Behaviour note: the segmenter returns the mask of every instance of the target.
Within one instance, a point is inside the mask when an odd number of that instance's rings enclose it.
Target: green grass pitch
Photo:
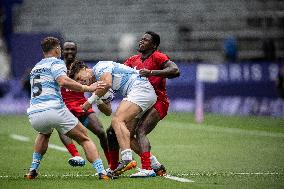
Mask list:
[[[71,168],[66,161],[71,157],[68,153],[49,148],[41,163],[40,175],[36,180],[24,180],[23,176],[30,165],[34,141],[36,133],[30,126],[26,115],[14,116],[0,116],[0,188],[7,189],[11,188],[34,189],[58,188],[62,189],[79,188],[105,188],[109,189],[130,188],[161,188],[165,189],[182,188],[284,188],[284,119],[267,117],[244,117],[226,116],[206,114],[204,124],[195,124],[193,114],[179,113],[170,113],[149,136],[152,146],[152,151],[166,167],[170,175],[193,180],[193,183],[184,183],[161,177],[142,179],[131,179],[126,176],[133,172],[127,173],[117,180],[102,181],[93,176],[96,171],[88,164],[82,168]],[[22,135],[31,139],[28,141],[21,141],[11,138],[11,134]],[[62,146],[55,131],[51,138],[50,143]],[[99,116],[106,129],[110,122],[110,118],[103,116]],[[98,146],[105,165],[106,162],[96,137],[89,132],[89,134]],[[139,157],[135,156],[136,161],[140,162]],[[84,157],[82,149],[78,147],[81,153]]]

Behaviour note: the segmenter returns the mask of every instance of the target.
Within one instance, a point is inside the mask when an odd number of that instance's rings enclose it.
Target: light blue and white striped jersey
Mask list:
[[[38,62],[32,70],[30,74],[31,94],[30,106],[27,110],[28,115],[35,113],[40,112],[51,109],[59,109],[64,107],[65,105],[62,98],[59,84],[55,81],[59,76],[66,75],[67,69],[65,63],[60,59],[54,57],[49,58],[45,58]]]
[[[114,92],[118,92],[124,96],[126,96],[131,88],[132,84],[133,86],[134,81],[138,80],[148,82],[148,81],[145,77],[141,77],[138,72],[138,71],[134,69],[123,64],[118,63],[111,61],[100,61],[93,67],[93,71],[95,78],[96,76],[96,80],[100,80],[100,78],[104,73],[108,72],[112,74],[112,87],[111,87]]]

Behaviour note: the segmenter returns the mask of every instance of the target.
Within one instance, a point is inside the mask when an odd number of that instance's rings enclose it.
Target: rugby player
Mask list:
[[[83,92],[78,92],[69,90],[63,87],[61,89],[61,93],[63,100],[67,107],[71,112],[74,115],[79,119],[81,123],[99,138],[100,144],[109,163],[109,154],[107,142],[107,138],[106,133],[100,121],[97,117],[93,109],[91,108],[85,113],[80,106],[86,101],[86,99]],[[59,133],[60,138],[61,140],[72,156],[67,162],[72,166],[81,166],[85,165],[85,161],[80,155],[75,145],[70,138],[64,135]],[[63,55],[65,64],[67,68],[67,72],[69,72],[72,63],[76,60],[77,50],[77,46],[75,42],[71,41],[66,41],[63,45]],[[113,95],[108,92],[106,97],[102,100],[97,102],[97,106],[99,110],[108,116],[112,113],[110,102],[112,99]]]
[[[130,133],[133,133],[133,126],[136,126],[139,120],[144,113],[155,104],[157,98],[154,89],[150,83],[145,77],[141,77],[136,70],[122,64],[110,61],[100,61],[91,69],[87,68],[85,64],[73,64],[70,70],[70,77],[74,77],[75,81],[84,82],[90,84],[99,81],[103,81],[107,85],[105,89],[97,89],[89,99],[83,104],[82,108],[86,111],[92,106],[92,103],[98,100],[111,88],[114,92],[118,92],[125,97],[120,103],[117,109],[113,115],[111,125],[115,132],[121,151],[121,160],[114,172],[115,175],[119,175],[122,173],[135,167],[137,163],[132,159],[132,151],[130,148]]]
[[[54,129],[63,134],[64,134],[78,142],[83,148],[87,159],[97,171],[100,179],[108,180],[109,178],[106,174],[102,161],[99,156],[96,146],[90,138],[88,137],[86,129],[82,124],[68,109],[65,105],[61,96],[60,91],[61,86],[74,91],[83,92],[92,92],[96,90],[100,84],[104,86],[99,89],[103,89],[105,84],[101,83],[96,83],[89,86],[80,84],[66,76],[67,69],[65,63],[60,59],[61,53],[60,41],[56,38],[52,37],[47,37],[42,40],[41,45],[44,56],[42,60],[35,65],[30,74],[31,94],[30,107],[26,110],[32,127],[38,132],[34,147],[34,151],[31,166],[28,172],[24,177],[28,179],[34,179],[38,174],[38,170],[42,157],[47,151],[49,139]]]
[[[166,78],[170,78],[169,79],[178,77],[180,74],[179,68],[177,66],[167,55],[157,50],[160,43],[160,36],[156,33],[151,31],[147,31],[143,36],[139,42],[139,46],[138,48],[139,54],[133,56],[126,60],[124,64],[135,69],[139,70],[139,74],[142,76],[147,77],[150,82],[154,88],[157,95],[157,100],[153,107],[146,112],[138,123],[135,135],[133,133],[131,140],[131,147],[133,151],[140,155],[142,167],[137,173],[131,175],[130,177],[150,177],[154,175],[153,170],[157,175],[162,176],[166,174],[166,170],[164,166],[160,163],[154,155],[150,153],[151,148],[149,140],[146,135],[150,133],[157,125],[159,121],[163,119],[167,115],[169,104],[169,100],[167,95],[166,86]],[[113,151],[118,150],[118,147],[116,146],[115,139],[112,129],[107,129],[108,140],[112,140],[109,147]],[[117,156],[113,156],[110,158],[114,158]],[[114,162],[117,160],[112,160],[110,161]]]

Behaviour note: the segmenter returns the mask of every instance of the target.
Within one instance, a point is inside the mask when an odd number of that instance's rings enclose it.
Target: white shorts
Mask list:
[[[138,118],[142,117],[142,115],[156,103],[157,97],[155,91],[153,87],[150,83],[149,81],[142,81],[138,80],[136,81],[135,81],[131,88],[130,92],[127,95],[123,100],[129,101],[136,104],[137,105],[142,109],[142,112],[135,117]]]
[[[43,134],[51,134],[54,128],[59,132],[62,134],[65,134],[72,129],[79,123],[78,119],[65,107],[61,109],[48,110],[41,112],[36,113],[29,115],[29,120],[33,128],[37,131]]]

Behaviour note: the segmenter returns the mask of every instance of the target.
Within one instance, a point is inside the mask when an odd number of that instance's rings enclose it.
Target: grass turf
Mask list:
[[[203,124],[195,124],[193,115],[185,113],[170,113],[149,136],[152,146],[152,151],[166,167],[170,175],[194,180],[194,183],[183,183],[160,177],[144,179],[131,179],[127,177],[131,172],[117,180],[107,182],[101,181],[93,176],[95,172],[88,163],[84,168],[73,168],[68,165],[69,153],[49,149],[41,163],[39,179],[29,181],[24,179],[23,176],[30,164],[33,145],[36,133],[31,127],[26,116],[0,116],[0,168],[0,188],[59,188],[63,189],[78,188],[141,188],[227,188],[284,188],[284,119],[265,117],[232,117],[211,114],[207,115]],[[12,139],[9,134],[23,135],[30,138],[29,142],[24,142]],[[51,138],[50,143],[62,146],[55,131]],[[106,162],[96,137],[89,132],[99,149],[104,162]],[[101,115],[102,122],[106,128],[110,124],[110,119]],[[134,156],[136,160],[140,161],[138,156]],[[82,155],[82,149],[78,147]]]

